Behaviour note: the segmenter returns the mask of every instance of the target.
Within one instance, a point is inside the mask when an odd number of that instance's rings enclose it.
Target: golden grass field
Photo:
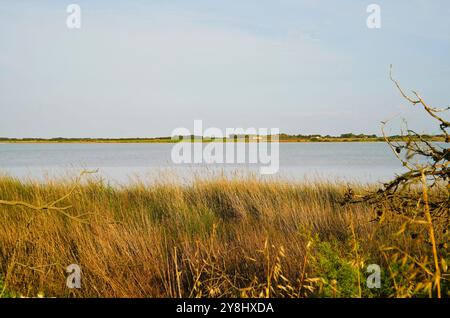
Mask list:
[[[347,188],[346,184],[334,183],[307,182],[298,184],[280,181],[262,181],[255,178],[245,178],[197,180],[191,184],[183,184],[167,181],[152,185],[145,185],[138,182],[124,186],[110,186],[96,178],[89,178],[78,185],[72,180],[47,181],[43,183],[20,180],[5,176],[0,178],[0,199],[25,202],[40,206],[68,195],[58,206],[71,206],[66,210],[35,210],[22,206],[0,205],[0,290],[1,296],[44,297],[379,297],[428,296],[433,292],[415,289],[421,281],[421,274],[400,269],[413,266],[407,259],[390,256],[379,248],[395,245],[414,255],[426,253],[426,246],[418,245],[408,233],[396,234],[398,228],[395,222],[383,225],[373,222],[374,213],[368,204],[342,205],[341,201]],[[80,289],[67,289],[66,284],[66,266],[77,263],[82,269],[82,285]],[[366,285],[368,264],[378,264],[382,267],[381,289],[369,289]],[[368,186],[353,185],[354,189],[362,193],[368,190]],[[449,295],[449,285],[443,282],[443,295]]]

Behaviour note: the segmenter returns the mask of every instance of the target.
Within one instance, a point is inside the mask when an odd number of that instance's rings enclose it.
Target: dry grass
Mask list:
[[[61,204],[71,208],[63,210],[73,218],[54,210],[34,210],[24,206],[0,206],[0,275],[5,285],[3,296],[7,292],[25,296],[35,296],[39,293],[52,297],[300,297],[314,296],[361,297],[391,296],[396,291],[387,271],[383,273],[383,288],[370,291],[365,285],[365,269],[368,264],[375,263],[387,268],[380,246],[398,244],[408,251],[418,248],[408,235],[395,236],[396,229],[392,224],[382,227],[371,221],[374,217],[371,207],[365,204],[344,206],[339,203],[347,190],[343,184],[317,183],[294,184],[278,181],[265,182],[254,179],[218,179],[205,181],[199,180],[189,185],[165,183],[149,186],[137,183],[123,187],[113,187],[93,178],[72,190],[77,185],[70,181],[24,182],[8,177],[0,177],[0,196],[3,200],[27,202],[36,206],[43,206],[71,193]],[[74,262],[82,268],[82,288],[74,290],[66,287],[66,267]],[[360,193],[368,189],[356,186]]]

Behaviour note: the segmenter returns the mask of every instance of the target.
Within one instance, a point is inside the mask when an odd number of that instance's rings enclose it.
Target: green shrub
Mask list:
[[[339,255],[336,246],[338,244],[327,242],[319,242],[315,244],[315,254],[313,258],[313,270],[315,275],[321,277],[323,285],[318,296],[325,297],[354,297],[358,295],[358,276],[357,269],[353,267],[349,261]]]

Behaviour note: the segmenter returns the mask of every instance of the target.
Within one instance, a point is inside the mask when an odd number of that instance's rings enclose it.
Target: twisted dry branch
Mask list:
[[[65,200],[73,194],[79,185],[81,179],[84,175],[96,173],[98,172],[98,170],[90,171],[85,170],[81,172],[79,176],[75,180],[74,184],[68,192],[63,196],[51,202],[41,205],[34,205],[26,202],[20,201],[14,201],[0,200],[0,205],[13,206],[19,206],[27,208],[36,211],[52,211],[57,212],[63,215],[68,218],[81,223],[88,223],[82,218],[90,213],[87,213],[75,216],[68,213],[65,211],[73,207],[71,205],[65,206],[58,206],[58,204]]]

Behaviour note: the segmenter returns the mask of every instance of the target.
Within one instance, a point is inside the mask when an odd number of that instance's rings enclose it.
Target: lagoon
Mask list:
[[[238,175],[253,174],[259,177],[259,164],[174,164],[171,158],[171,151],[175,144],[159,143],[99,143],[95,144],[79,143],[40,143],[20,144],[6,143],[0,145],[0,174],[5,174],[24,179],[43,179],[75,175],[84,169],[93,170],[98,168],[98,175],[111,182],[126,183],[134,179],[150,182],[170,176],[186,182],[196,177],[209,177],[213,175]],[[318,180],[368,183],[387,181],[397,173],[401,173],[404,169],[386,144],[381,142],[351,142],[319,143],[279,143],[279,157],[280,165],[278,173],[260,178],[275,178],[293,181]]]

